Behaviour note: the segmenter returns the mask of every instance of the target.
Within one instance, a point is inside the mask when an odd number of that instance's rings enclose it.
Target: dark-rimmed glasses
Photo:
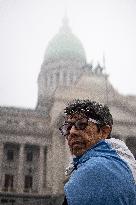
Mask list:
[[[88,119],[83,119],[85,118],[81,119],[80,119],[74,122],[70,121],[65,121],[64,124],[58,129],[60,130],[62,135],[65,136],[69,135],[70,131],[73,125],[77,130],[83,130],[88,126],[88,122],[93,122],[97,124],[99,124],[98,121],[95,120],[90,118]]]

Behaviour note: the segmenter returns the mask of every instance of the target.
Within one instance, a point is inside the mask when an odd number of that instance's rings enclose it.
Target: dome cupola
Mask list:
[[[44,110],[46,110],[46,113],[49,113],[51,99],[53,99],[54,94],[58,86],[63,87],[68,87],[74,84],[80,76],[83,71],[83,68],[86,63],[86,58],[85,51],[80,41],[72,32],[70,27],[69,26],[68,18],[66,16],[63,18],[63,22],[61,27],[59,31],[49,43],[45,52],[44,60],[41,67],[41,70],[38,77],[38,100],[37,109]]]
[[[63,19],[62,27],[61,27],[59,31],[49,43],[45,52],[45,57],[44,59],[46,63],[62,59],[70,59],[80,61],[84,63],[86,62],[86,58],[85,51],[80,40],[73,34],[70,27],[69,26],[68,18],[65,16]]]

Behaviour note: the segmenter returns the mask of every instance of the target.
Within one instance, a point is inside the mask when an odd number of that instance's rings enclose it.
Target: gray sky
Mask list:
[[[136,68],[136,0],[55,0],[0,0],[0,105],[26,107],[34,108],[37,101],[37,79],[44,56],[45,50],[49,41],[58,31],[62,23],[62,20],[67,7],[67,10],[70,26],[73,32],[81,41],[85,49],[88,63],[93,60],[94,64],[98,61],[102,64],[103,53],[105,54],[106,64],[106,71],[110,76],[110,80],[115,89],[116,89],[123,94],[136,95],[136,82],[135,78]]]

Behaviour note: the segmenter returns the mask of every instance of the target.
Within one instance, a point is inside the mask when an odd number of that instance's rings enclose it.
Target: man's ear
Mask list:
[[[111,133],[112,127],[108,125],[104,125],[106,126],[101,127],[102,135],[105,140],[109,135]]]

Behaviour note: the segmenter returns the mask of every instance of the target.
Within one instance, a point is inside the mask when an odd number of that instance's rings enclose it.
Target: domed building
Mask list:
[[[99,64],[95,67],[91,64],[87,64],[85,51],[81,42],[72,32],[68,22],[67,16],[62,21],[62,26],[59,31],[49,43],[46,49],[44,58],[38,78],[38,97],[36,109],[24,109],[9,107],[0,107],[0,194],[0,204],[16,205],[20,204],[27,205],[49,204],[56,205],[60,205],[63,195],[63,183],[65,178],[64,173],[66,168],[70,161],[70,154],[65,140],[60,134],[58,129],[63,121],[63,110],[67,102],[76,98],[83,99],[91,99],[109,105],[114,121],[112,136],[124,140],[136,157],[136,97],[122,95],[116,91],[109,81],[106,73],[104,73],[104,67]]]
[[[65,17],[63,20],[63,24],[59,31],[55,36],[49,43],[45,52],[45,56],[44,59],[38,79],[38,102],[37,109],[41,109],[43,110],[47,109],[48,106],[44,105],[49,101],[49,105],[54,92],[58,86],[64,86],[62,87],[73,85],[77,80],[81,74],[83,70],[82,68],[86,63],[86,58],[84,49],[81,42],[80,41],[72,32],[68,24],[68,19]]]

